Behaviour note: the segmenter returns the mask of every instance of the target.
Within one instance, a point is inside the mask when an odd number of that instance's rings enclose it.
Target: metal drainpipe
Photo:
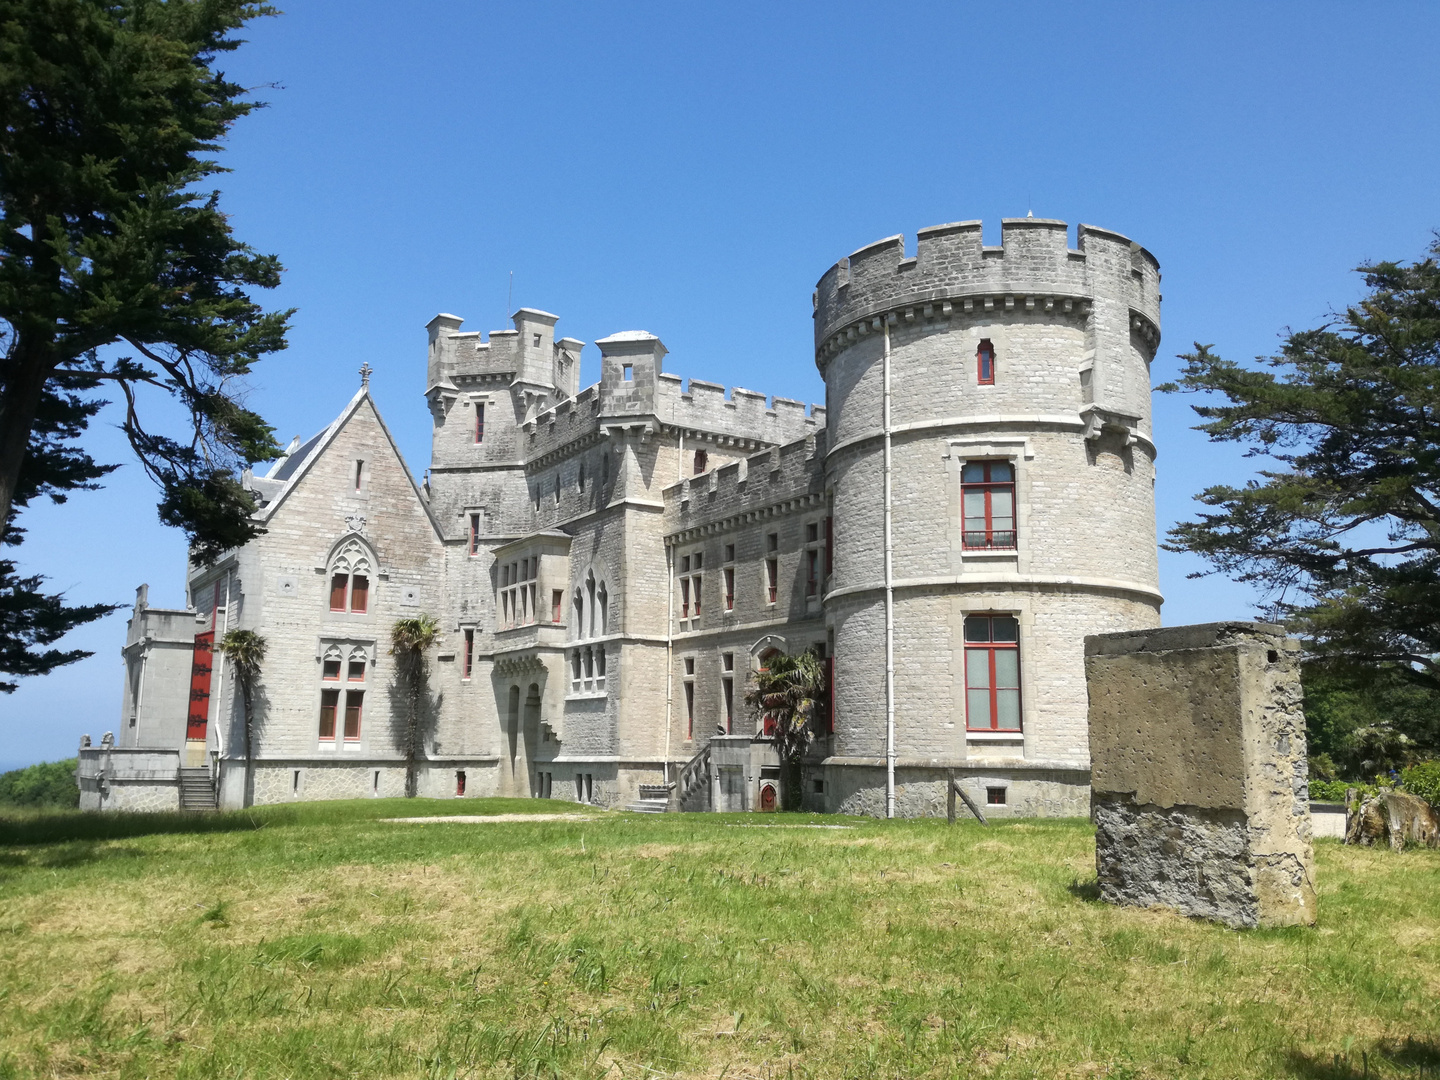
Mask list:
[[[883,497],[886,697],[886,818],[895,818],[895,775],[896,752],[895,737],[894,670],[894,611],[892,555],[891,408],[891,342],[888,316],[884,316],[884,349],[882,370],[883,432]]]
[[[673,691],[673,621],[673,546],[667,546],[666,551],[667,579],[666,677],[667,694],[666,698],[664,771],[665,783],[670,784],[670,755]]]
[[[221,712],[223,708],[224,661],[222,656],[220,667],[216,696],[216,721],[214,727],[217,745],[215,774],[212,779],[218,784],[219,762],[225,751],[223,728],[221,721]],[[233,568],[227,571],[225,591],[224,626],[220,636],[222,640],[229,627],[229,617],[231,606],[231,592],[233,573]],[[216,651],[212,645],[212,664]],[[218,641],[213,645],[219,645]]]

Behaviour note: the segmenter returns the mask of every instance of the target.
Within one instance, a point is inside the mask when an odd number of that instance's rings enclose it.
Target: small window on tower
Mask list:
[[[539,347],[541,344],[541,334],[535,332],[532,339],[532,347]]]
[[[362,459],[355,462],[354,488],[357,492],[361,491],[363,486],[364,468],[365,463]]]
[[[633,381],[633,365],[629,364],[625,364],[622,369],[623,379],[625,381]]]
[[[478,444],[483,442],[485,422],[485,403],[476,403],[476,417],[474,433],[474,442]]]
[[[977,367],[978,383],[984,385],[994,384],[995,380],[995,358],[994,347],[989,339],[982,339],[977,350]]]
[[[699,475],[704,473],[707,467],[708,454],[706,450],[701,449],[694,452],[693,467],[693,475]]]

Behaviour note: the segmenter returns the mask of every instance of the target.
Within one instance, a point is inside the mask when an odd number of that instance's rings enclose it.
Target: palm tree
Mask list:
[[[245,783],[241,802],[248,807],[253,799],[254,694],[268,646],[265,638],[252,630],[233,629],[224,634],[216,649],[231,661],[242,697],[244,716]]]
[[[420,704],[426,677],[426,652],[435,642],[439,634],[439,623],[426,613],[415,617],[397,620],[392,627],[390,653],[397,658],[400,677],[406,688],[408,695],[405,735],[406,784],[405,793],[407,798],[416,796],[418,784],[417,760],[420,748]]]
[[[806,651],[796,654],[773,653],[766,659],[762,668],[754,674],[754,682],[744,699],[757,718],[768,717],[777,752],[785,771],[784,799],[787,806],[798,806],[801,757],[817,735],[816,723],[822,715],[828,689],[825,664],[814,652]]]

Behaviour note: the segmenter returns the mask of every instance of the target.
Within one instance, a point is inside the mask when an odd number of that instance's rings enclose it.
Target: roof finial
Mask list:
[[[371,374],[373,370],[367,362],[364,362],[359,370],[362,382],[362,388],[368,388]]]

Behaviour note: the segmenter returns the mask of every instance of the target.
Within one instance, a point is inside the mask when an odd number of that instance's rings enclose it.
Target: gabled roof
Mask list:
[[[363,405],[368,404],[406,476],[438,539],[443,539],[443,535],[400,450],[369,393],[368,386],[362,386],[332,423],[277,463],[265,478],[256,478],[255,487],[266,495],[266,504],[255,512],[254,517],[262,522],[269,521],[291,493],[325,452],[348,422]]]

